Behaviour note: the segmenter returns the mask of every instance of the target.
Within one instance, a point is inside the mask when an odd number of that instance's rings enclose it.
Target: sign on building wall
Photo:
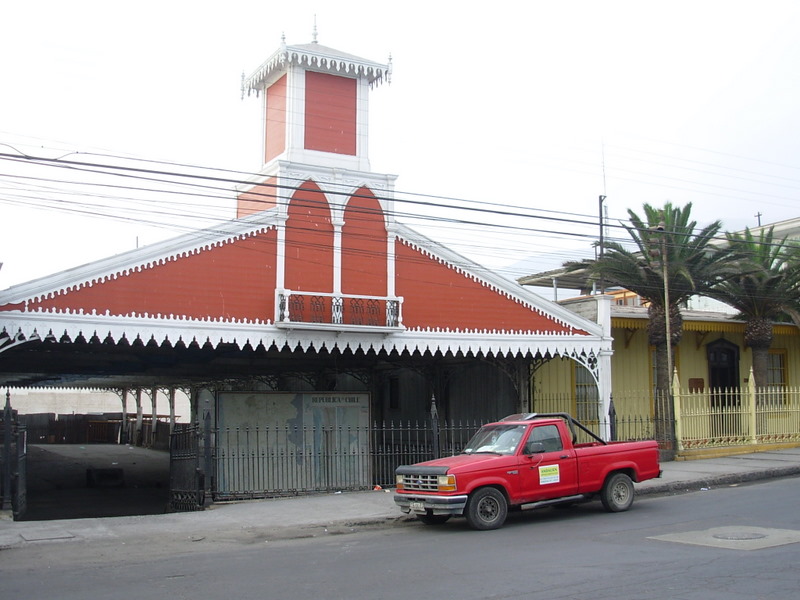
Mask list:
[[[329,491],[364,488],[370,484],[369,423],[369,393],[316,392],[308,393],[224,392],[219,395],[217,420],[219,427],[216,443],[217,490],[221,496],[250,497],[299,491]]]

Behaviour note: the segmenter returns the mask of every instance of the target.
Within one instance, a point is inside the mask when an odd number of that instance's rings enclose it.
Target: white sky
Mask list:
[[[283,32],[288,44],[310,43],[316,14],[319,43],[382,63],[391,54],[394,66],[392,82],[371,92],[370,157],[373,171],[398,174],[398,196],[408,193],[475,201],[471,206],[582,220],[591,227],[520,216],[515,218],[439,211],[449,217],[514,226],[516,230],[441,223],[422,229],[428,235],[487,266],[500,267],[533,255],[529,271],[552,269],[565,260],[591,255],[591,236],[597,236],[598,196],[604,193],[611,221],[623,220],[629,207],[640,213],[642,204],[691,203],[700,226],[718,218],[729,231],[765,223],[800,217],[800,3],[791,1],[519,2],[262,2],[235,0],[214,4],[168,0],[127,3],[50,0],[6,5],[0,39],[0,153],[22,152],[55,158],[73,152],[109,154],[252,172],[260,168],[260,102],[254,97],[240,99],[241,72],[249,74],[277,49]],[[71,184],[19,179],[23,176],[86,181],[90,176],[58,169],[34,170],[20,163],[0,159],[0,289],[175,235],[180,228],[149,225],[164,221],[192,227],[234,217],[234,199],[198,199],[194,207],[180,206],[172,199],[118,189],[83,198],[63,193]],[[125,221],[89,216],[104,211],[124,216]],[[397,205],[398,211],[431,212],[414,205]],[[78,159],[109,161],[105,156],[70,155]],[[77,200],[89,204],[78,213]]]

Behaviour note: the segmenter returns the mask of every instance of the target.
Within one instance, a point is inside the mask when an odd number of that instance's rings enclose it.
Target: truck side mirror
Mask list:
[[[529,455],[545,452],[545,448],[543,443],[541,442],[527,441],[524,454]]]

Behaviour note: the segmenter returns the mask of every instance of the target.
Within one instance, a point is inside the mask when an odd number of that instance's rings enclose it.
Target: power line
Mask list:
[[[190,165],[133,159],[111,155],[101,155],[106,157],[155,164],[162,164],[200,170],[199,174],[151,168],[136,167],[78,160],[68,160],[63,156],[55,159],[25,155],[0,153],[0,159],[9,161],[56,167],[98,175],[110,175],[161,184],[178,185],[181,189],[175,190],[158,187],[140,187],[82,181],[59,180],[36,177],[26,178],[31,181],[46,181],[63,185],[86,186],[98,186],[110,189],[187,196],[193,198],[230,199],[230,189],[220,184],[253,184],[252,177],[256,174]],[[527,211],[500,210],[490,203],[424,194],[405,194],[392,198],[375,198],[430,208],[462,210],[476,214],[518,218],[526,218],[563,223],[574,226],[596,227],[597,220],[581,214],[514,206],[508,207]],[[492,227],[507,232],[515,232],[528,235],[532,233],[564,238],[595,240],[594,234],[538,228],[521,225],[491,224],[484,221],[427,215],[396,211],[394,215],[460,227]],[[125,217],[115,214],[92,214],[88,204],[75,202],[76,209],[71,209],[70,201],[59,201],[57,208],[91,216],[139,222],[157,226],[164,225],[157,221],[143,219],[140,215],[133,217]],[[289,191],[295,191],[296,187],[292,185],[280,186],[262,182],[258,187],[274,188],[276,192],[282,188]],[[182,218],[186,213],[164,210],[151,213]],[[262,195],[273,204],[278,198],[277,194],[265,194],[251,191],[251,195]],[[162,199],[140,198],[136,202],[165,204]],[[463,202],[470,206],[448,205],[429,201],[435,199],[458,203]],[[4,201],[24,204],[25,200],[18,196],[16,201],[9,199]],[[623,224],[608,223],[607,227],[624,228]],[[18,175],[5,175],[19,180],[27,177]],[[119,210],[119,207],[106,206],[110,210]],[[201,193],[197,190],[211,191],[216,193]],[[50,190],[51,193],[61,193],[61,190]],[[621,244],[630,240],[619,238]],[[211,175],[222,172],[225,176]],[[174,206],[187,206],[175,202]],[[534,211],[546,214],[530,214]],[[349,195],[358,197],[358,193]],[[182,189],[188,187],[191,191]]]

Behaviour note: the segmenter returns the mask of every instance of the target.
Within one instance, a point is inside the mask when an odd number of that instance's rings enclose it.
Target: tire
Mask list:
[[[446,523],[450,519],[451,515],[418,514],[416,518],[426,525],[440,525]]]
[[[602,504],[606,511],[611,512],[620,512],[628,510],[634,502],[634,488],[633,483],[629,476],[623,473],[615,473],[608,477],[604,484],[603,488],[600,495]]]
[[[471,495],[466,507],[465,516],[470,527],[477,530],[490,530],[500,528],[504,523],[507,517],[508,507],[506,499],[502,492],[495,488],[485,487],[474,491]]]

